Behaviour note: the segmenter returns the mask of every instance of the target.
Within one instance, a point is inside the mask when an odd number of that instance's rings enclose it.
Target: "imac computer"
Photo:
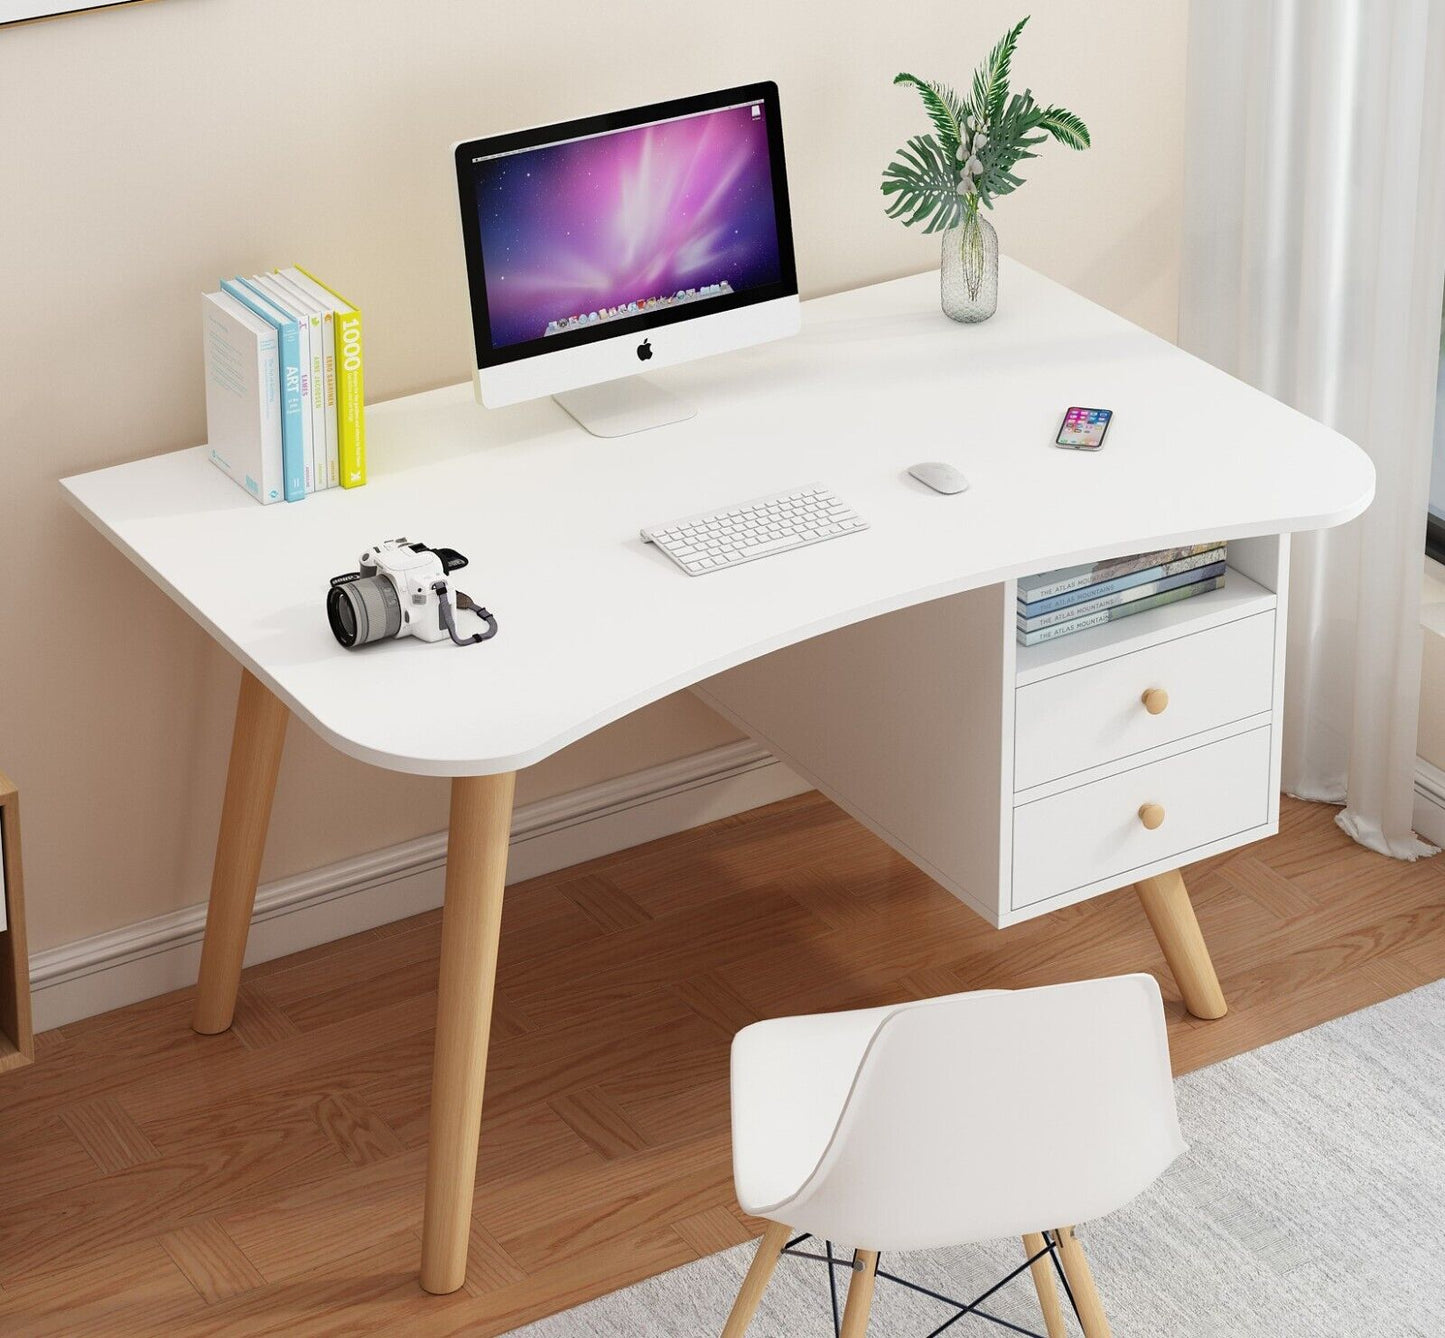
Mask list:
[[[616,436],[693,416],[692,407],[637,374],[787,335],[799,329],[800,315],[777,88],[767,82],[461,143],[454,148],[475,341],[475,390],[481,404],[494,408],[550,394],[593,435]]]

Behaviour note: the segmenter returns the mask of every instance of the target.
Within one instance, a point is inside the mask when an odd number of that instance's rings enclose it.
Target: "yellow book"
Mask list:
[[[301,267],[292,267],[279,271],[309,294],[331,307],[334,313],[334,336],[338,447],[342,488],[361,487],[366,481],[362,322],[360,310]]]

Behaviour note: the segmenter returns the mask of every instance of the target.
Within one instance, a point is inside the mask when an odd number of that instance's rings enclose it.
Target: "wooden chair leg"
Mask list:
[[[770,1223],[758,1247],[722,1332],[722,1338],[744,1338],[774,1271],[779,1257],[790,1236],[790,1228],[781,1223]]]
[[[217,1034],[231,1026],[289,714],[287,707],[249,671],[243,670],[238,698],[226,786],[216,850],[192,1026],[198,1034]]]
[[[446,1294],[461,1288],[465,1277],[515,779],[514,772],[494,776],[453,778],[444,900],[420,1285],[429,1293]]]
[[[1176,870],[1142,880],[1134,886],[1177,983],[1188,1011],[1199,1019],[1211,1020],[1223,1017],[1227,1011],[1227,1004],[1181,874]]]
[[[1054,1234],[1060,1248],[1062,1266],[1078,1313],[1085,1338],[1111,1338],[1111,1332],[1085,1256],[1072,1227],[1057,1228]]]
[[[1064,1315],[1057,1288],[1051,1260],[1046,1256],[1035,1260],[1029,1267],[1045,1322],[1048,1338],[1067,1338]],[[1032,1258],[1048,1246],[1042,1233],[1028,1233],[1022,1239],[1026,1258]]]
[[[866,1338],[875,1286],[878,1255],[876,1251],[856,1250],[855,1255],[855,1269],[851,1278],[840,1332],[841,1338]]]

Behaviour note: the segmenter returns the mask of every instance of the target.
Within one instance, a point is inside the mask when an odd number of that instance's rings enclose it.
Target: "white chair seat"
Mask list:
[[[865,1334],[880,1254],[1020,1236],[1051,1337],[1061,1338],[1066,1329],[1050,1266],[1063,1268],[1086,1338],[1109,1338],[1109,1328],[1073,1227],[1116,1210],[1145,1188],[1184,1150],[1175,1108],[1163,1003],[1153,977],[1138,974],[1016,991],[983,991],[871,1009],[763,1021],[738,1033],[732,1051],[733,1154],[736,1192],[743,1210],[771,1221],[729,1318],[723,1338],[742,1338],[780,1254],[793,1232],[855,1247],[842,1334],[854,1338]]]
[[[747,1027],[736,1036],[732,1056],[733,1089],[732,1134],[735,1183],[740,1206],[750,1214],[767,1216],[767,1210],[794,1196],[816,1168],[834,1132],[866,1050],[879,1025],[897,1006],[777,1019]]]

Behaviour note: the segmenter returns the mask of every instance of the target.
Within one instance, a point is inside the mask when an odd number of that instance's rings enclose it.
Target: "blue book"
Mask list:
[[[284,497],[288,502],[304,500],[306,494],[305,482],[303,407],[301,388],[301,359],[299,322],[278,308],[242,277],[221,282],[222,289],[274,328],[278,333],[281,392],[281,415]]]
[[[1049,597],[1028,601],[1020,597],[1018,609],[1021,616],[1033,618],[1124,591],[1185,572],[1195,571],[1225,560],[1226,546],[1221,546],[1124,574],[1113,578],[1078,587]]]
[[[1183,571],[1106,595],[1058,609],[1051,613],[1026,616],[1021,610],[1017,615],[1016,623],[1019,630],[1030,632],[1111,609],[1198,582],[1221,577],[1226,573],[1226,562],[1218,561],[1202,567]]]

